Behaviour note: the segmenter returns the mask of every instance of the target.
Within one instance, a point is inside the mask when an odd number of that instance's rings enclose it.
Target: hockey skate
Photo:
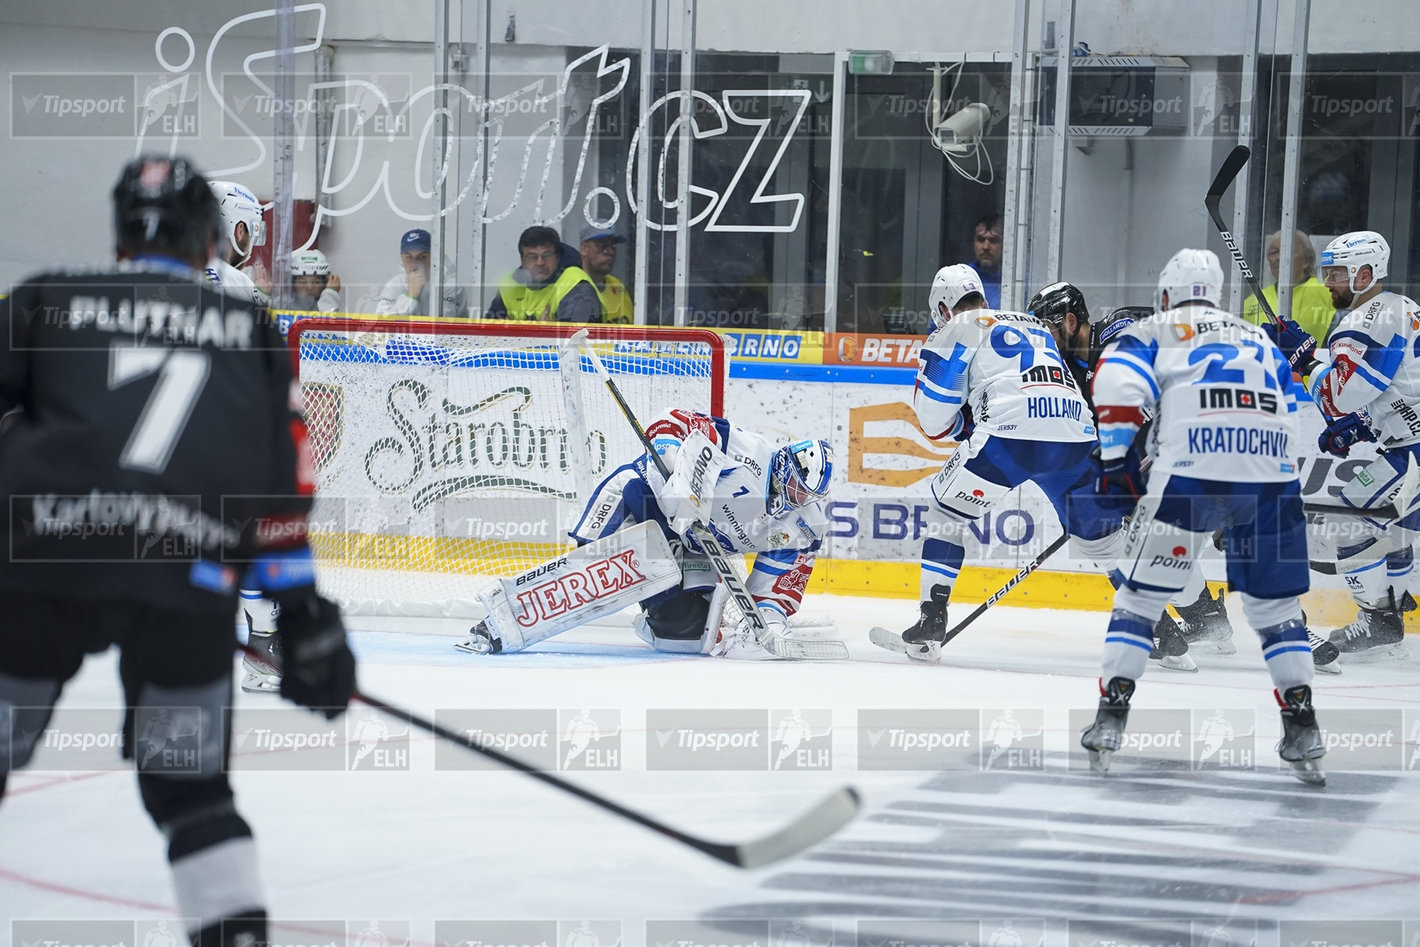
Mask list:
[[[1315,670],[1326,673],[1335,674],[1340,674],[1342,670],[1338,661],[1339,651],[1337,647],[1325,638],[1308,629],[1308,640],[1311,647],[1314,666]]]
[[[1198,670],[1197,664],[1189,654],[1189,645],[1176,621],[1165,610],[1154,630],[1155,644],[1149,655],[1149,659],[1165,669],[1193,672]]]
[[[503,641],[489,629],[486,622],[480,621],[470,629],[470,639],[455,644],[455,648],[469,653],[482,655],[503,653]]]
[[[946,638],[947,599],[950,592],[944,587],[935,587],[931,590],[929,601],[919,603],[919,620],[900,634],[881,627],[871,628],[869,635],[870,642],[891,651],[906,654],[909,658],[926,663],[937,663],[940,659],[941,648]]]
[[[282,677],[272,669],[279,665],[280,651],[275,632],[248,631],[248,646],[260,653],[270,664],[261,663],[250,655],[244,656],[243,661],[244,674],[240,685],[243,692],[253,694],[279,692]]]
[[[1215,599],[1206,586],[1198,600],[1191,605],[1174,607],[1181,620],[1180,628],[1184,638],[1190,644],[1204,642],[1212,644],[1221,654],[1236,654],[1236,645],[1232,642],[1233,630],[1224,605],[1222,592]]]
[[[1380,608],[1374,609],[1362,607],[1354,622],[1332,633],[1328,642],[1350,661],[1369,661],[1403,656],[1405,635],[1401,611],[1394,608]]]
[[[1291,765],[1297,778],[1306,783],[1320,786],[1325,784],[1325,775],[1318,763],[1326,751],[1311,702],[1311,688],[1305,684],[1288,688],[1285,694],[1275,693],[1282,708],[1283,736],[1277,747],[1280,757]]]
[[[1108,771],[1112,755],[1122,744],[1129,711],[1129,704],[1135,688],[1135,681],[1122,677],[1113,677],[1103,690],[1094,724],[1082,731],[1081,746],[1089,752],[1090,764],[1093,771],[1102,773]]]

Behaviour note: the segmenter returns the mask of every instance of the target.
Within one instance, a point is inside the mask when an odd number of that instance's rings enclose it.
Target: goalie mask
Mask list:
[[[830,443],[822,440],[803,440],[779,449],[773,456],[771,470],[770,512],[776,515],[786,508],[797,509],[812,501],[826,496],[832,475],[833,452]]]
[[[1344,267],[1347,275],[1347,286],[1352,294],[1356,294],[1355,279],[1362,267],[1370,266],[1373,281],[1378,282],[1387,276],[1390,247],[1381,235],[1373,231],[1357,231],[1344,234],[1332,240],[1322,252],[1319,263],[1323,270],[1330,267]]]

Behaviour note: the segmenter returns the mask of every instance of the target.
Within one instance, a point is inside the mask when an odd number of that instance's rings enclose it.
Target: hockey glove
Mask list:
[[[1362,441],[1375,442],[1376,436],[1359,413],[1353,412],[1332,421],[1319,436],[1318,443],[1320,449],[1337,457],[1347,457],[1352,445]]]
[[[281,696],[299,705],[321,712],[330,720],[344,712],[356,687],[356,661],[349,647],[338,605],[320,596],[312,585],[273,593],[272,597],[280,607],[277,626],[283,657],[280,690]]]
[[[730,634],[723,636],[711,651],[711,655],[740,660],[762,660],[774,657],[760,645],[754,623],[748,618],[742,618],[736,628]],[[771,605],[761,604],[757,610],[764,620],[772,636],[783,637],[788,634],[787,620],[783,612]]]
[[[960,429],[953,435],[958,442],[965,442],[974,434],[975,424],[973,413],[970,405],[965,405],[960,409],[959,418]]]
[[[1261,326],[1287,358],[1294,373],[1304,375],[1309,364],[1315,360],[1316,340],[1289,317],[1282,316],[1280,320],[1280,324],[1269,322]]]
[[[1140,457],[1136,449],[1131,447],[1124,456],[1107,460],[1101,458],[1097,448],[1094,455],[1097,466],[1096,493],[1102,496],[1125,497],[1136,501],[1145,490]]]

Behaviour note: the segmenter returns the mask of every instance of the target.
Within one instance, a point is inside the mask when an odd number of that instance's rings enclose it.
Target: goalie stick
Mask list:
[[[793,856],[827,838],[854,818],[860,806],[860,797],[853,787],[843,785],[786,825],[760,838],[740,843],[713,842],[680,830],[475,740],[471,737],[356,689],[351,698],[443,739],[460,745],[503,766],[516,770],[613,814],[635,823],[734,867],[750,869],[766,866]],[[239,649],[262,666],[280,673],[267,654],[240,643]]]
[[[945,645],[958,635],[988,609],[1008,593],[1017,585],[1042,565],[1045,561],[1069,540],[1069,532],[1063,532],[1056,540],[1008,581],[1003,587],[989,597],[960,622],[949,630],[941,643]],[[900,634],[881,627],[875,627],[869,631],[870,641],[879,646],[898,653],[907,653]]]
[[[1207,191],[1204,202],[1207,211],[1262,311],[1280,327],[1280,320],[1265,297],[1256,277],[1222,218],[1219,209],[1221,199],[1249,159],[1251,150],[1245,145],[1237,145],[1226,157]]]
[[[841,641],[828,639],[806,640],[779,637],[769,628],[729,557],[708,527],[709,523],[697,523],[692,530],[739,610],[753,626],[756,639],[762,648],[775,657],[808,660],[840,660],[849,658],[847,646]],[[599,357],[587,340],[587,330],[582,329],[569,338],[568,345],[580,348],[588,358],[594,370],[610,392],[662,477],[669,480],[671,473]]]

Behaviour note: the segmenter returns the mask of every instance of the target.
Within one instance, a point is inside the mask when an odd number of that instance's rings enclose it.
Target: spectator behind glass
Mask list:
[[[594,284],[581,266],[581,257],[577,250],[562,242],[557,230],[544,226],[531,226],[520,235],[518,244],[521,266],[500,280],[499,291],[488,308],[487,318],[498,319],[598,323],[602,321],[603,309]]]
[[[1318,279],[1316,273],[1316,251],[1307,235],[1300,231],[1294,231],[1292,275],[1293,283],[1290,317],[1319,342],[1324,342],[1335,312],[1330,292]],[[1273,282],[1262,291],[1272,311],[1277,312],[1281,230],[1268,236],[1266,244],[1266,255]],[[1244,302],[1243,316],[1245,320],[1258,325],[1271,321],[1263,314],[1255,297],[1249,294]]]
[[[581,229],[579,236],[579,247],[582,261],[581,266],[596,289],[603,309],[602,322],[609,324],[631,324],[634,320],[634,311],[632,299],[624,283],[610,273],[616,264],[618,244],[625,243],[627,238],[608,226],[587,225]]]
[[[1002,249],[1002,217],[998,214],[990,214],[979,219],[973,226],[973,238],[974,268],[982,280],[987,308],[994,310],[1000,308]]]
[[[400,242],[400,256],[402,271],[385,283],[375,310],[378,315],[430,315],[427,283],[429,279],[431,235],[424,229],[411,229],[403,235]],[[444,316],[467,317],[466,295],[461,288],[450,286],[444,292]]]
[[[323,252],[317,249],[293,251],[290,256],[291,264],[293,309],[305,311],[338,312],[342,310],[341,281],[337,274],[332,273],[328,261]]]

